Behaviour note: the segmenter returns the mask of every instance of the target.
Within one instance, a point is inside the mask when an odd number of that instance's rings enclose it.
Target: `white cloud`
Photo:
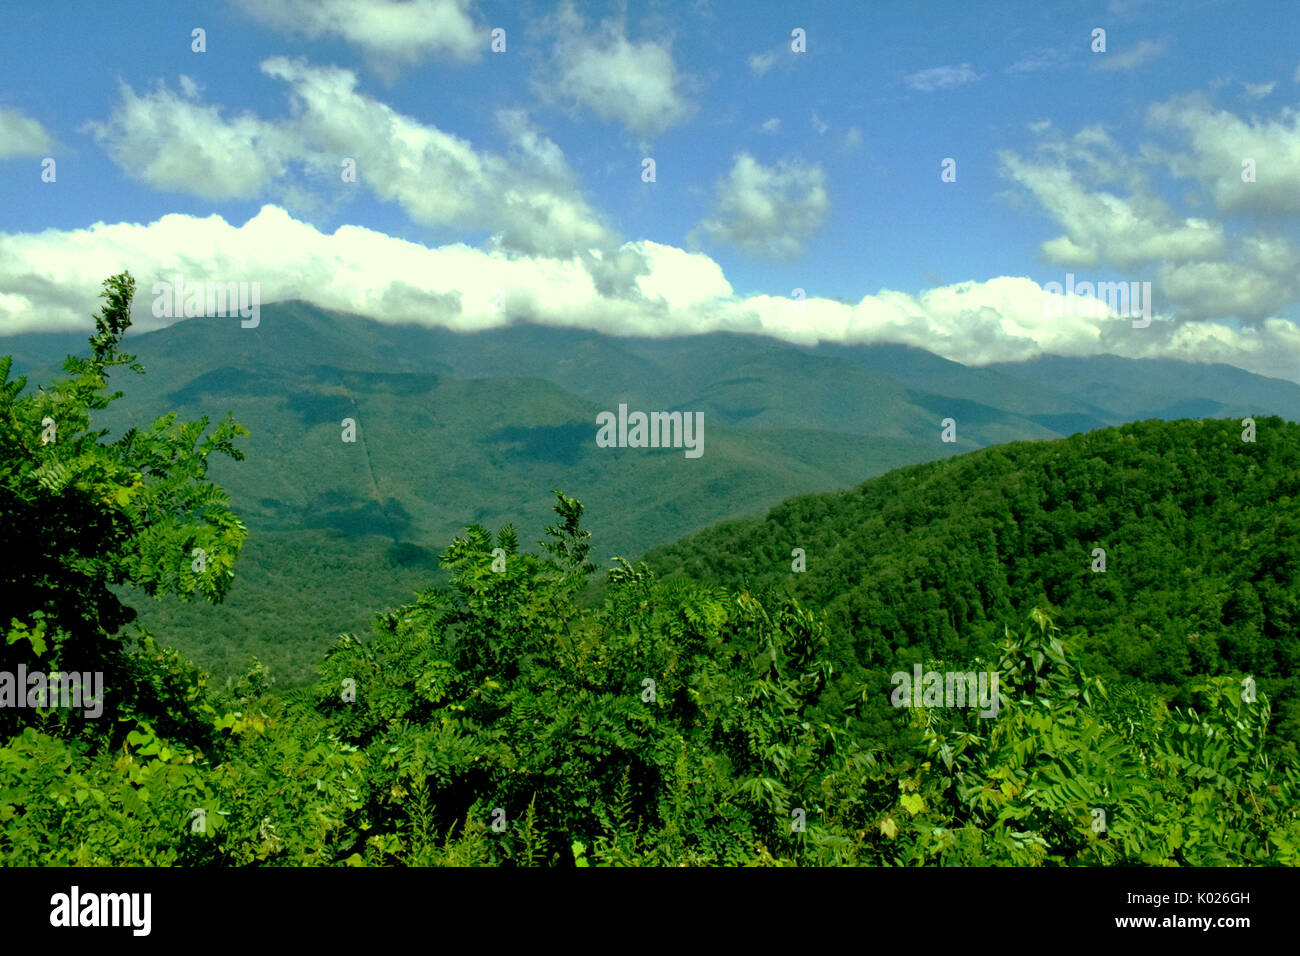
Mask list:
[[[624,24],[609,19],[591,32],[569,1],[543,27],[555,39],[548,66],[531,81],[535,92],[545,100],[587,109],[603,120],[619,121],[638,136],[655,136],[684,119],[695,109],[684,91],[689,82],[678,71],[667,43],[651,40],[629,41]]]
[[[774,167],[764,166],[747,153],[739,153],[728,175],[718,186],[718,196],[712,217],[701,222],[698,229],[713,240],[734,245],[755,256],[776,259],[793,259],[802,249],[803,241],[818,231],[825,221],[831,206],[825,188],[825,173],[819,165],[782,161]]]
[[[359,178],[381,199],[397,202],[418,223],[493,230],[505,247],[527,253],[569,253],[609,243],[610,237],[592,209],[580,197],[558,148],[522,121],[518,113],[505,114],[505,126],[517,135],[517,161],[475,149],[468,141],[395,112],[385,104],[355,91],[356,77],[347,70],[317,68],[278,57],[264,64],[264,71],[291,84],[298,123],[323,157],[351,156],[357,158]]]
[[[105,123],[88,123],[88,128],[113,161],[129,175],[160,190],[183,192],[212,200],[260,197],[273,180],[285,174],[287,162],[298,149],[292,133],[247,113],[225,119],[218,107],[196,102],[197,86],[189,77],[181,77],[182,96],[160,85],[151,93],[140,96],[123,83],[120,88],[121,102]]]
[[[637,280],[638,289],[650,301],[661,301],[674,308],[706,306],[717,300],[730,299],[733,291],[720,266],[707,255],[691,253],[675,247],[644,240],[631,244],[648,262],[651,271]]]
[[[1191,318],[1261,318],[1275,313],[1295,298],[1296,285],[1293,273],[1270,273],[1244,264],[1222,261],[1199,261],[1168,266],[1160,274],[1160,289],[1169,301],[1179,306],[1179,315]],[[1299,260],[1293,254],[1290,261],[1293,267]]]
[[[775,133],[779,132],[781,125],[781,120],[777,117],[772,117],[762,123],[760,128],[763,132],[770,133]]]
[[[7,333],[42,330],[91,331],[88,317],[104,277],[128,267],[139,282],[134,317],[142,331],[167,323],[151,316],[152,285],[181,273],[186,281],[259,281],[263,303],[293,298],[386,322],[440,325],[460,330],[486,329],[519,320],[626,335],[670,336],[720,330],[747,331],[811,345],[821,340],[850,343],[901,342],[971,365],[1030,358],[1046,352],[1063,355],[1111,354],[1225,362],[1262,374],[1300,380],[1300,327],[1275,315],[1247,329],[1214,322],[1179,323],[1158,312],[1147,329],[1132,329],[1130,317],[1111,314],[1102,303],[1083,298],[1068,317],[1055,316],[1047,306],[1060,301],[1028,278],[1002,277],[935,288],[914,296],[885,289],[854,304],[810,297],[798,311],[791,299],[768,296],[737,297],[717,264],[710,257],[643,240],[620,248],[648,270],[619,294],[603,293],[580,260],[514,255],[456,244],[433,248],[350,225],[327,235],[270,205],[240,227],[216,217],[169,215],[151,223],[99,224],[83,229],[0,235],[0,329]],[[496,289],[503,290],[507,311],[499,315],[492,304]],[[179,321],[233,322],[215,317]]]
[[[1253,98],[1262,98],[1270,95],[1276,86],[1276,82],[1253,84],[1247,82],[1243,82],[1243,87],[1247,95]]]
[[[747,63],[750,69],[755,75],[760,77],[766,74],[777,62],[779,51],[768,51],[761,53],[751,54],[747,59]],[[1300,73],[1300,67],[1296,72]]]
[[[942,89],[952,88],[976,81],[981,78],[968,63],[957,66],[942,66],[924,70],[910,74],[903,79],[909,87],[922,92],[931,92]]]
[[[792,48],[793,38],[789,38],[764,51],[751,54],[747,57],[746,62],[751,72],[757,77],[762,77],[774,68],[785,69],[793,69],[801,59],[808,55],[807,52],[797,53]]]
[[[489,44],[488,30],[475,24],[472,0],[304,0],[234,0],[251,17],[290,35],[301,35],[314,39],[324,36],[336,36],[361,50],[376,68],[391,76],[394,66],[412,65],[434,57],[463,62],[476,60]]]
[[[1125,71],[1134,69],[1164,54],[1167,48],[1166,41],[1153,41],[1144,39],[1134,47],[1118,52],[1113,52],[1108,49],[1104,54],[1096,54],[1096,68],[1105,71]]]
[[[1300,210],[1300,117],[1283,107],[1282,122],[1245,121],[1225,111],[1216,110],[1198,93],[1154,105],[1147,113],[1150,129],[1173,133],[1191,143],[1170,148],[1148,142],[1128,157],[1101,127],[1086,127],[1067,140],[1046,123],[1034,127],[1039,140],[1033,160],[1002,152],[1002,174],[1026,189],[1065,233],[1042,244],[1039,251],[1050,263],[1067,268],[1117,267],[1127,278],[1152,282],[1156,301],[1182,324],[1220,318],[1257,325],[1300,298],[1300,246],[1269,228],[1271,222]],[[1167,182],[1169,175],[1193,179],[1223,213],[1248,213],[1252,218],[1245,230],[1230,230],[1224,221],[1177,214],[1149,182]],[[1257,159],[1259,182],[1243,183],[1239,174],[1244,153]],[[1195,192],[1187,201],[1202,207],[1209,203]]]
[[[21,111],[14,109],[0,109],[0,160],[22,156],[42,156],[49,152],[54,143],[53,138],[38,121],[25,115]]]
[[[815,109],[811,114],[811,124],[814,130],[820,135],[824,135],[830,128],[830,124],[819,117]]]
[[[1031,73],[1054,68],[1064,65],[1068,60],[1067,56],[1059,50],[1052,48],[1044,48],[1024,56],[1006,68],[1005,72],[1013,74]]]
[[[1152,151],[1152,155],[1164,161],[1175,176],[1195,178],[1210,192],[1218,209],[1226,213],[1245,209],[1269,216],[1300,213],[1300,113],[1283,107],[1277,120],[1252,119],[1247,121],[1230,112],[1214,108],[1202,93],[1176,97],[1151,107],[1147,116],[1152,127],[1175,132],[1188,144],[1175,150]],[[1241,181],[1244,158],[1255,160],[1256,182],[1250,183]]]
[[[1038,147],[1039,159],[1027,160],[1007,150],[1000,153],[1002,175],[1028,190],[1047,213],[1066,231],[1064,235],[1043,243],[1040,250],[1047,260],[1062,267],[1095,267],[1104,262],[1130,270],[1157,262],[1212,258],[1221,254],[1226,243],[1222,226],[1200,217],[1180,217],[1147,187],[1140,171],[1099,128],[1088,127],[1066,141],[1049,128],[1041,127],[1044,139]],[[1124,196],[1098,186],[1119,183],[1130,195]]]
[[[289,84],[292,118],[272,123],[246,113],[226,119],[217,108],[178,95],[163,87],[141,97],[124,87],[122,103],[106,123],[90,126],[115,162],[134,177],[160,189],[183,191],[211,199],[311,196],[303,183],[327,184],[340,196],[340,162],[345,157],[356,160],[357,188],[368,189],[381,199],[399,204],[412,220],[425,225],[489,231],[504,248],[527,253],[574,255],[615,241],[599,217],[582,197],[562,152],[518,111],[503,111],[498,117],[513,146],[509,157],[478,150],[468,141],[400,113],[357,90],[357,74],[341,68],[312,66],[278,56],[262,63],[263,73]],[[310,175],[289,175],[295,165]]]

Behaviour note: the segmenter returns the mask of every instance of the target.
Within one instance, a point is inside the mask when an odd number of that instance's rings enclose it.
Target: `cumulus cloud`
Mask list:
[[[226,118],[218,107],[197,102],[198,88],[192,79],[182,76],[180,95],[159,84],[152,92],[139,96],[126,84],[120,84],[120,103],[105,123],[90,123],[87,127],[112,160],[129,175],[160,190],[184,192],[211,200],[241,199],[261,196],[273,180],[285,174],[287,162],[297,150],[294,134],[247,112]]]
[[[1224,261],[1203,261],[1171,265],[1160,271],[1160,287],[1170,301],[1180,304],[1180,315],[1198,318],[1264,317],[1276,312],[1294,298],[1296,283],[1290,274],[1267,271],[1244,264]],[[1293,264],[1297,261],[1293,253],[1291,260]]]
[[[38,121],[15,109],[0,109],[0,160],[13,157],[45,155],[51,148],[54,142],[53,138]]]
[[[1067,267],[1094,267],[1106,261],[1125,269],[1135,269],[1156,262],[1212,257],[1221,254],[1225,241],[1222,225],[1197,217],[1181,217],[1147,187],[1143,175],[1101,128],[1086,128],[1067,141],[1050,128],[1040,128],[1043,139],[1033,160],[1007,150],[999,153],[1001,174],[1030,192],[1046,213],[1065,229],[1065,234],[1041,244],[1040,251],[1050,263]],[[1101,185],[1121,186],[1130,195],[1121,195]]]
[[[524,253],[566,254],[608,244],[612,239],[592,208],[581,197],[558,147],[530,126],[519,112],[502,113],[503,126],[515,136],[515,160],[475,149],[467,140],[399,114],[384,103],[356,92],[356,74],[337,68],[318,68],[276,57],[263,65],[264,71],[291,84],[296,122],[307,140],[331,165],[340,156],[356,157],[361,180],[381,199],[397,202],[415,221],[432,225],[489,229],[504,247]]]
[[[476,60],[488,44],[487,29],[476,24],[473,15],[473,0],[235,0],[236,4],[252,17],[288,35],[312,38],[338,37],[360,50],[376,68],[391,76],[395,66],[411,65],[433,58],[464,62]]]
[[[1167,164],[1174,176],[1195,178],[1209,192],[1219,210],[1226,213],[1247,210],[1267,216],[1300,214],[1300,113],[1284,107],[1277,120],[1244,119],[1228,111],[1215,108],[1202,93],[1179,96],[1150,107],[1147,118],[1154,128],[1170,131],[1181,139],[1177,149],[1152,150],[1152,155]],[[1244,159],[1255,160],[1256,182],[1242,182]]]
[[[584,201],[561,151],[518,111],[503,111],[497,116],[512,145],[508,156],[475,149],[469,141],[402,114],[358,90],[355,72],[276,57],[262,63],[262,72],[288,85],[292,117],[272,123],[247,113],[226,118],[218,108],[198,102],[195,84],[182,82],[181,95],[162,86],[143,96],[124,86],[121,104],[105,123],[91,124],[92,132],[123,171],[157,188],[185,192],[211,199],[293,197],[304,183],[338,184],[341,159],[356,160],[358,186],[399,205],[418,224],[488,231],[503,248],[529,254],[582,254],[594,247],[608,247],[614,240],[596,212]],[[308,174],[289,176],[296,166]]]
[[[679,73],[667,42],[652,40],[630,41],[624,23],[610,19],[591,30],[570,2],[561,7],[543,28],[553,36],[554,45],[547,67],[531,79],[535,92],[547,101],[589,111],[602,119],[620,122],[638,136],[655,136],[686,118],[695,109],[685,91],[690,82]]]
[[[1061,267],[1096,269],[1115,266],[1130,278],[1152,282],[1159,305],[1184,325],[1215,319],[1231,320],[1256,329],[1300,297],[1300,246],[1268,226],[1271,217],[1287,216],[1300,209],[1294,194],[1300,187],[1300,125],[1294,112],[1283,108],[1281,122],[1253,119],[1249,123],[1226,111],[1215,109],[1198,93],[1154,105],[1148,112],[1148,128],[1180,139],[1175,148],[1147,141],[1129,156],[1099,127],[1086,127],[1067,140],[1047,123],[1033,127],[1039,138],[1033,159],[1006,152],[1001,155],[1001,173],[1035,198],[1043,211],[1063,228],[1065,233],[1040,245],[1044,259]],[[1239,235],[1222,220],[1178,215],[1151,185],[1152,173],[1162,182],[1172,176],[1195,179],[1204,196],[1193,194],[1189,200],[1203,207],[1209,198],[1225,215],[1250,214],[1249,234]],[[1241,182],[1242,154],[1253,154],[1259,169],[1268,171],[1256,183]],[[1179,341],[1201,341],[1202,333],[1187,333]]]
[[[578,258],[527,256],[458,244],[430,247],[356,226],[343,226],[328,235],[269,204],[241,227],[214,216],[167,215],[150,224],[99,224],[83,229],[0,236],[0,332],[84,329],[102,278],[127,267],[137,279],[138,291],[134,319],[143,331],[175,321],[152,316],[152,284],[171,281],[179,272],[186,282],[259,282],[262,302],[295,299],[388,322],[436,324],[467,331],[523,320],[640,334],[669,334],[692,331],[696,312],[733,294],[720,268],[708,257],[646,241],[627,243],[609,253],[595,252],[611,269],[627,271],[630,282],[609,283],[604,291],[589,266]],[[498,289],[507,311],[496,311]]]
[[[830,203],[825,187],[825,174],[820,165],[781,160],[776,166],[763,166],[751,155],[742,152],[736,156],[729,174],[717,187],[717,200],[712,216],[699,224],[697,230],[715,241],[734,245],[755,256],[773,259],[788,259],[800,254],[804,241],[820,229],[829,214]]]
[[[1123,51],[1113,52],[1108,49],[1106,53],[1097,55],[1096,68],[1105,71],[1126,71],[1134,69],[1164,54],[1167,48],[1166,41],[1153,41],[1144,39],[1134,46]]]
[[[895,342],[914,345],[968,365],[1031,358],[1044,353],[1071,355],[1113,354],[1226,362],[1266,375],[1300,379],[1300,327],[1276,316],[1247,329],[1214,322],[1180,323],[1158,312],[1147,329],[1133,329],[1130,317],[1113,314],[1100,300],[1074,298],[1065,317],[1050,307],[1062,301],[1028,278],[1004,277],[931,289],[916,295],[884,290],[853,303],[813,297],[798,304],[778,296],[737,297],[718,264],[707,256],[644,240],[622,245],[613,256],[628,255],[645,268],[632,284],[604,293],[580,260],[508,254],[459,244],[431,247],[349,225],[326,234],[270,205],[240,227],[219,217],[165,216],[152,223],[97,224],[89,228],[0,235],[0,332],[92,330],[89,315],[103,277],[128,267],[139,282],[134,318],[143,331],[170,322],[152,317],[152,285],[181,274],[186,282],[259,282],[262,303],[292,298],[386,322],[437,325],[465,331],[494,327],[520,320],[627,335],[668,336],[723,330],[764,334],[803,344]],[[505,312],[494,308],[499,289]],[[220,322],[221,317],[178,320]]]
[[[908,86],[921,92],[929,92],[956,87],[979,80],[981,78],[970,65],[964,63],[957,66],[940,66],[924,70],[907,75],[904,80]]]

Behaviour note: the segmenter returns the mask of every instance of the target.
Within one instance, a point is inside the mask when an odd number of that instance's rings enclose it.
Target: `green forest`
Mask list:
[[[528,549],[515,528],[470,525],[440,554],[441,582],[374,616],[370,633],[338,636],[307,685],[280,689],[262,664],[219,686],[143,624],[123,595],[221,603],[249,534],[209,467],[242,460],[247,429],[234,420],[164,418],[111,439],[95,420],[142,369],[122,348],[135,284],[127,273],[107,279],[89,355],[66,360],[64,379],[33,389],[0,357],[0,673],[103,673],[102,712],[10,702],[0,709],[0,858],[10,865],[348,866],[1067,865],[1213,866],[1300,865],[1300,713],[1294,705],[1300,638],[1300,425],[1261,416],[1246,441],[1240,420],[1144,421],[1048,442],[1018,442],[890,472],[847,492],[791,499],[762,519],[724,524],[632,563],[597,567],[581,501],[554,490],[554,521]],[[932,701],[897,707],[893,674],[914,669],[997,674],[997,716]]]
[[[1143,421],[1048,442],[1018,442],[890,472],[849,491],[790,499],[762,519],[727,523],[645,556],[660,577],[781,594],[823,614],[836,660],[860,662],[880,687],[894,671],[931,657],[956,661],[991,652],[1006,625],[1029,607],[1048,612],[1082,665],[1111,684],[1138,685],[1180,707],[1191,707],[1206,676],[1249,676],[1275,700],[1275,743],[1295,757],[1300,728],[1300,426],[1272,416],[1256,420],[1251,442],[1238,420]],[[804,551],[805,572],[792,572],[794,548]]]

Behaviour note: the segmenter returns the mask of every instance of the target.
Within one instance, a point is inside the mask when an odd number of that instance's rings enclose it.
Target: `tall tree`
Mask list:
[[[113,585],[134,585],[155,596],[167,593],[219,602],[228,590],[246,531],[223,490],[206,478],[210,454],[244,458],[233,441],[248,432],[229,416],[208,433],[208,418],[183,423],[171,412],[144,429],[131,428],[115,440],[93,426],[93,416],[123,394],[109,391],[110,370],[123,366],[143,375],[144,369],[120,345],[131,324],[130,312],[135,283],[128,271],[105,279],[89,357],[67,357],[62,367],[71,376],[25,394],[26,378],[10,379],[11,357],[0,357],[0,596],[0,670],[103,672],[104,680],[103,726],[112,726],[114,716],[151,712],[166,719],[167,704],[141,686],[152,683],[126,655],[121,631],[136,615],[113,594]],[[36,718],[29,708],[0,709],[0,735],[6,736]],[[56,719],[79,721],[73,713]]]

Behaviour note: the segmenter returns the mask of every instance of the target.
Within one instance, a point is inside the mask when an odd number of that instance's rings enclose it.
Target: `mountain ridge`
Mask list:
[[[243,329],[237,319],[193,319],[128,337],[125,344],[149,370],[143,377],[115,369],[110,385],[127,393],[95,422],[116,432],[176,409],[185,417],[221,418],[228,410],[251,429],[245,462],[216,461],[212,475],[229,490],[253,533],[228,601],[221,609],[146,604],[146,622],[201,636],[183,648],[220,672],[249,652],[268,654],[278,668],[297,673],[295,645],[319,649],[337,631],[359,629],[377,605],[400,601],[438,572],[436,556],[466,522],[534,528],[545,522],[554,486],[587,502],[601,563],[616,555],[632,558],[723,521],[755,517],[790,497],[851,487],[894,468],[1017,440],[1049,440],[1164,412],[1300,416],[1300,386],[1229,368],[1192,369],[1163,360],[1068,361],[1063,365],[969,368],[911,346],[798,346],[746,333],[721,332],[681,338],[622,337],[521,323],[480,333],[382,322],[295,302],[266,305],[257,329]],[[624,403],[633,409],[702,411],[705,419],[705,454],[696,461],[656,449],[596,449],[596,414]],[[55,355],[86,351],[72,332],[9,337],[0,344],[25,374],[58,375]],[[250,634],[268,620],[284,632],[275,643]],[[940,441],[941,419],[956,418],[956,443]],[[357,422],[357,444],[340,441],[344,418]]]

